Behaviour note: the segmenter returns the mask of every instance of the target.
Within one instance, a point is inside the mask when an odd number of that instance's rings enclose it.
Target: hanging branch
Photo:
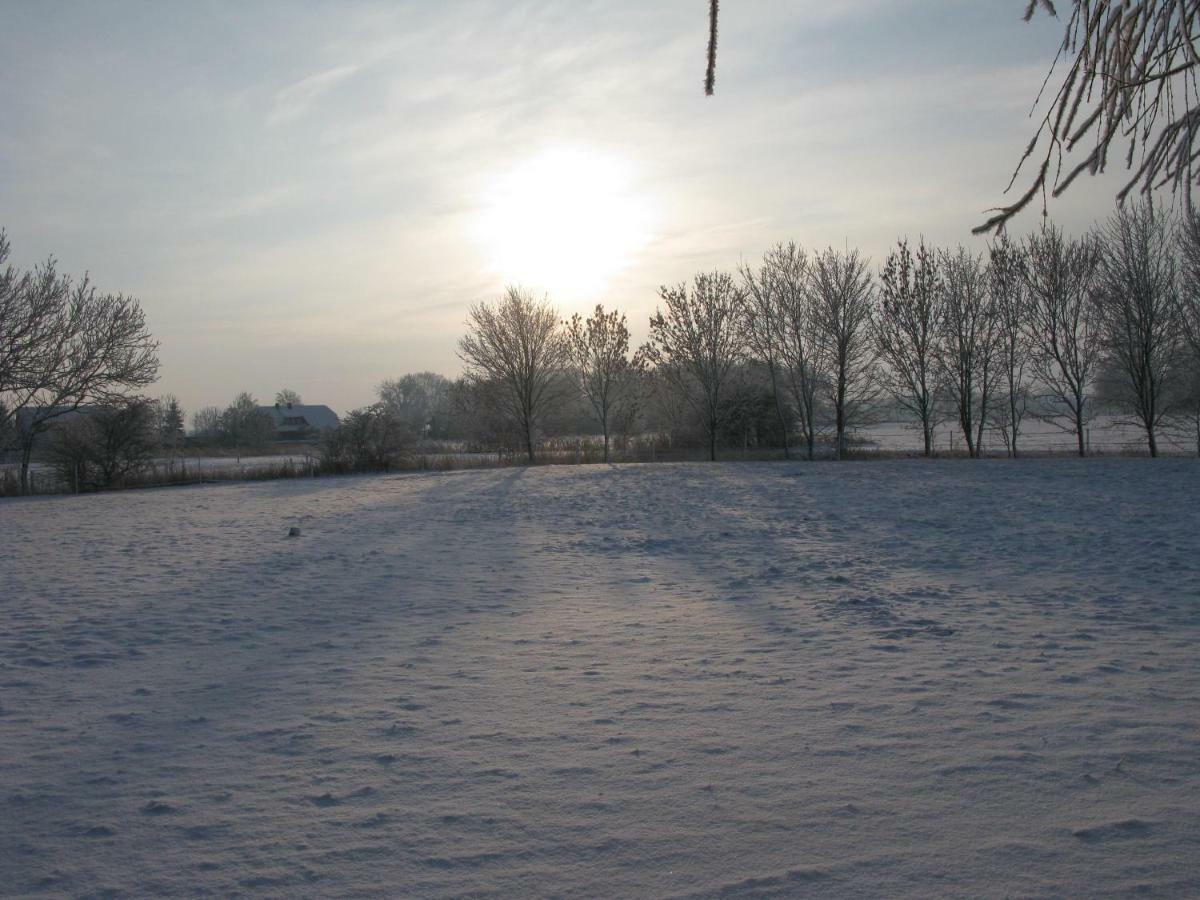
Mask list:
[[[1020,158],[1006,192],[1012,188],[1026,163],[1043,148],[1036,175],[1027,190],[1012,204],[989,210],[993,215],[973,230],[975,234],[999,231],[1040,193],[1045,213],[1047,190],[1053,198],[1062,195],[1082,173],[1093,175],[1105,172],[1111,147],[1124,145],[1124,165],[1131,175],[1116,197],[1120,203],[1136,188],[1145,194],[1164,186],[1189,189],[1198,182],[1193,166],[1200,154],[1200,108],[1196,108],[1198,54],[1195,42],[1200,38],[1200,0],[1075,0],[1062,44],[1034,105],[1036,109],[1060,59],[1071,61],[1034,136]],[[1056,15],[1052,0],[1029,0],[1024,14],[1028,22],[1039,8]],[[1071,167],[1065,158],[1087,142],[1091,149]]]
[[[707,57],[707,68],[705,80],[705,92],[706,96],[712,96],[714,92],[716,60],[717,36],[717,25],[719,0],[710,0],[710,30]]]

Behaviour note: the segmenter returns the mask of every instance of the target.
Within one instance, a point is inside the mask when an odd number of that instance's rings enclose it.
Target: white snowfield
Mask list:
[[[1113,459],[552,467],[366,478],[299,480],[0,502],[0,893],[49,896],[492,897],[987,897],[1200,896],[1200,462]]]

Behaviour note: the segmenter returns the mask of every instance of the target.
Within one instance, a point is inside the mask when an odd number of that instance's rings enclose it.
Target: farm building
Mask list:
[[[270,415],[275,423],[276,441],[301,441],[314,439],[324,430],[337,427],[339,420],[335,412],[327,405],[299,404],[276,404],[272,406],[259,407],[261,411]]]

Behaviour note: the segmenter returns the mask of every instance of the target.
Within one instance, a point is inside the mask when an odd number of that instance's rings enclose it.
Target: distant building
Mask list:
[[[66,407],[26,407],[17,411],[5,432],[0,432],[0,454],[6,450],[16,450],[38,421],[42,423],[39,433],[33,436],[31,446],[36,449],[40,447],[45,438],[46,433],[69,422],[87,417],[95,412],[97,407],[93,405],[83,405],[74,408]]]
[[[339,420],[335,412],[326,405],[298,404],[276,404],[272,406],[258,407],[261,411],[271,416],[275,424],[276,441],[295,441],[316,440],[321,432],[338,426]]]

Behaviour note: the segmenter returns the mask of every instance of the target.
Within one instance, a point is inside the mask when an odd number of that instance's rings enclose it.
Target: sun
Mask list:
[[[548,292],[553,300],[569,303],[597,299],[612,278],[630,265],[650,239],[651,202],[636,189],[633,167],[625,160],[585,148],[555,148],[544,151],[496,178],[484,194],[478,233],[488,255],[488,268],[508,284],[518,284]]]

